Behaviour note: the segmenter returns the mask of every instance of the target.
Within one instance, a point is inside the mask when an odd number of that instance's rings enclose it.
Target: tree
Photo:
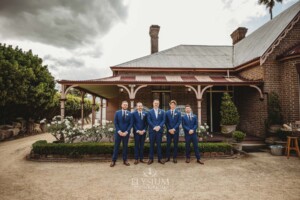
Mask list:
[[[46,109],[53,104],[53,97],[56,92],[54,79],[46,66],[42,64],[43,60],[36,55],[33,55],[31,50],[25,52],[17,47],[13,48],[11,45],[7,46],[0,43],[0,119],[0,123],[8,122],[17,117],[22,117],[26,119],[32,118],[33,119],[40,119],[44,117]]]
[[[239,114],[235,105],[232,100],[230,95],[226,92],[225,92],[222,98],[220,113],[221,115],[221,125],[237,125],[239,122]]]
[[[276,2],[281,3],[282,3],[283,0],[260,0],[257,2],[261,5],[265,5],[268,10],[269,8],[270,17],[271,21],[273,18],[273,11],[272,13],[273,7],[274,7]]]

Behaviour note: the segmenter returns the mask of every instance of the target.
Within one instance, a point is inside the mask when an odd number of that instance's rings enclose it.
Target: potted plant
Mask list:
[[[239,151],[242,151],[242,145],[241,143],[244,139],[246,135],[244,132],[240,131],[233,131],[232,136],[232,137],[236,142],[237,143],[233,142],[232,144],[235,149]]]
[[[274,134],[280,129],[283,122],[283,118],[281,113],[281,109],[279,99],[278,93],[272,92],[269,94],[268,103],[268,122],[269,132]]]
[[[222,98],[220,114],[221,114],[221,132],[224,134],[229,134],[236,130],[236,127],[239,122],[239,117],[240,117],[236,107],[232,100],[231,96],[226,92],[225,92]]]
[[[233,139],[238,143],[241,143],[244,139],[246,135],[244,132],[240,131],[234,131],[232,134]]]

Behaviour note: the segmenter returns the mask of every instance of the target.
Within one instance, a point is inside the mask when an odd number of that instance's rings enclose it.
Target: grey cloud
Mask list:
[[[60,58],[56,58],[50,55],[47,55],[43,57],[43,60],[47,62],[48,61],[50,61],[49,68],[54,70],[58,70],[58,68],[69,68],[73,69],[78,68],[76,69],[85,67],[85,61],[79,58],[66,58],[64,59]]]
[[[74,49],[93,44],[94,38],[105,35],[116,22],[123,21],[127,16],[127,7],[123,4],[122,0],[25,0],[0,0],[0,22],[1,30],[0,35],[6,38],[32,41],[69,49]]]

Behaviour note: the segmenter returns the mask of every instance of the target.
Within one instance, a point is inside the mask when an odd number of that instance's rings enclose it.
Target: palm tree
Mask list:
[[[261,6],[262,4],[266,6],[267,9],[268,7],[269,11],[271,20],[272,20],[273,16],[272,10],[275,5],[276,2],[281,3],[282,3],[283,0],[259,0],[258,2]]]

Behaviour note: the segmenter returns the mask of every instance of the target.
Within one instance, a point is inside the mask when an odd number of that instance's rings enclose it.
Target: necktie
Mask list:
[[[172,109],[171,114],[173,118],[174,116],[174,111]]]
[[[125,111],[121,111],[123,112],[122,116],[124,121],[125,119]]]
[[[158,118],[158,112],[156,108],[155,111],[156,118]]]
[[[190,121],[191,119],[191,115],[188,115],[189,119]]]
[[[139,116],[142,121],[142,116],[141,112],[139,112]]]

